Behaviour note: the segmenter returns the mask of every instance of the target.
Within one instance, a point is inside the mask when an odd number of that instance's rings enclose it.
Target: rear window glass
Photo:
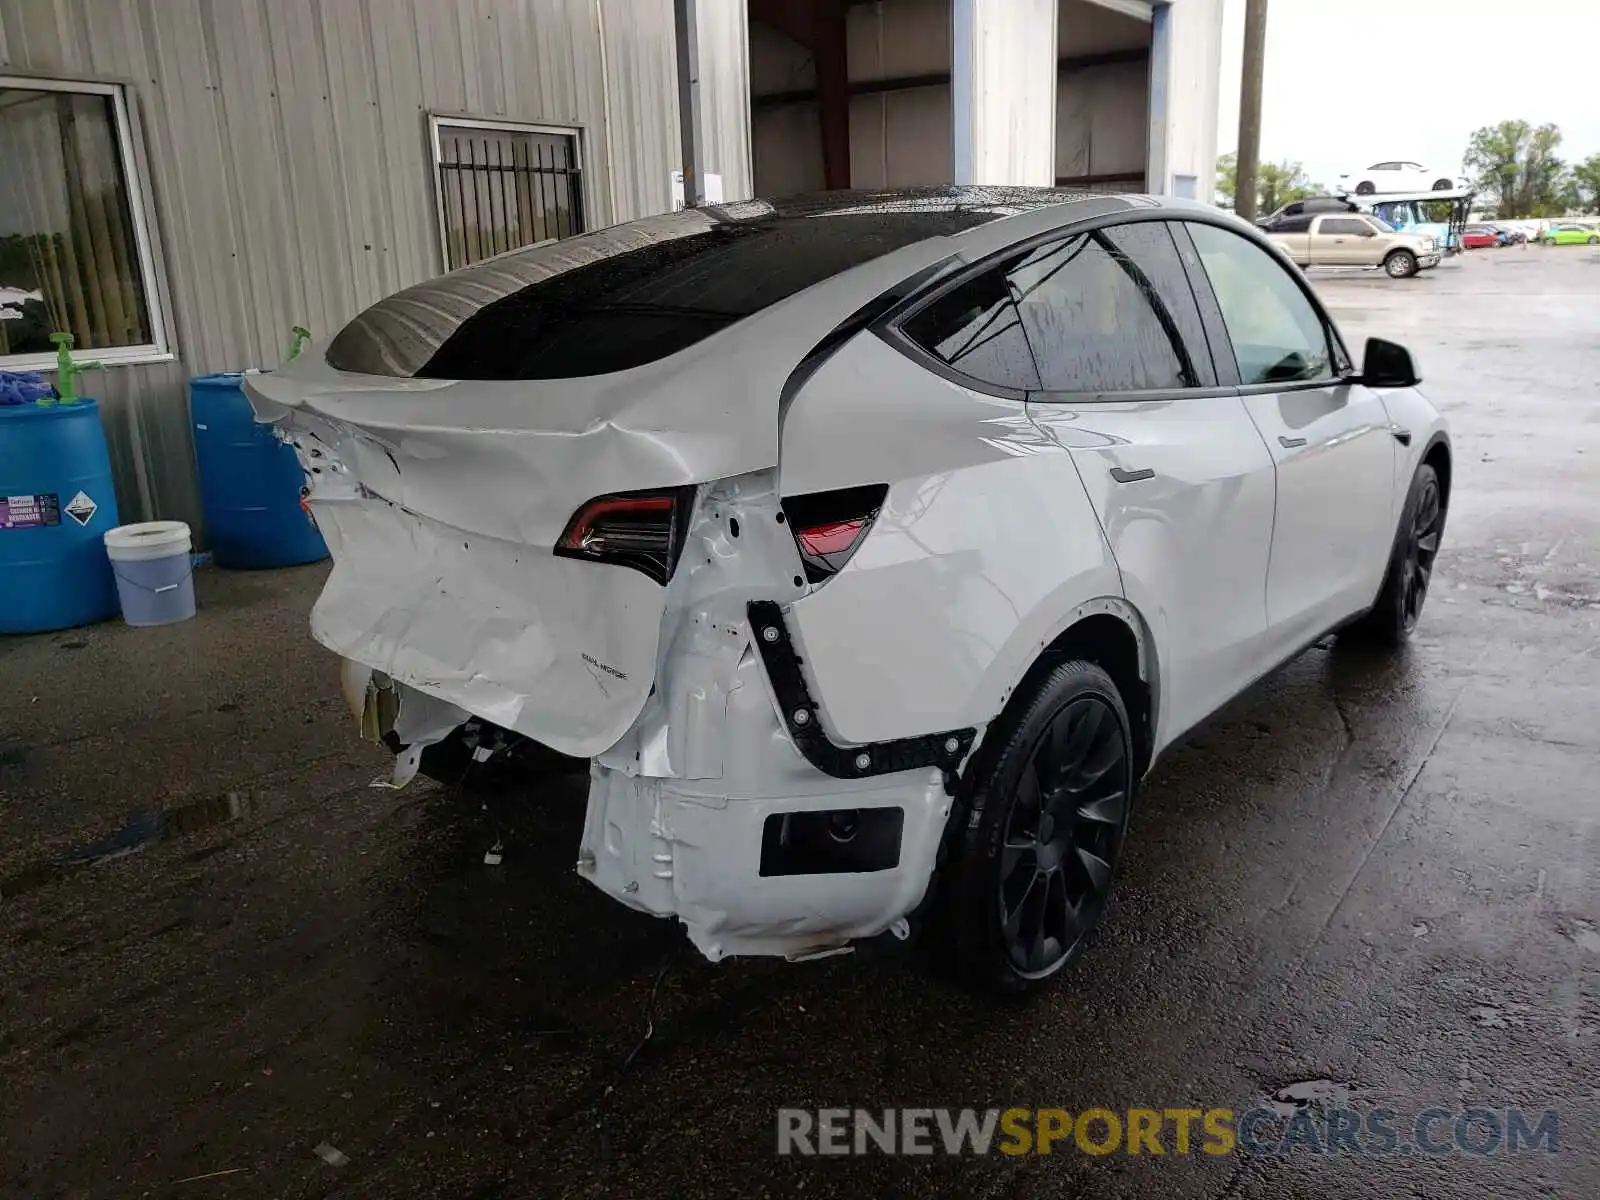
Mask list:
[[[1039,389],[1040,379],[1003,266],[974,277],[949,290],[904,322],[902,329],[906,336],[952,369],[979,381],[1021,391]]]
[[[990,218],[976,212],[868,213],[731,222],[584,265],[523,288],[482,308],[453,332],[416,374],[421,377],[460,379],[540,379],[580,377],[625,370],[669,356],[808,287],[909,244],[957,231]]]

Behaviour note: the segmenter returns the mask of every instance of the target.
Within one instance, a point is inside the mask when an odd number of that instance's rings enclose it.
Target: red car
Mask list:
[[[1502,242],[1502,237],[1499,231],[1489,226],[1481,225],[1468,225],[1462,232],[1462,243],[1467,248],[1482,248],[1499,246]]]

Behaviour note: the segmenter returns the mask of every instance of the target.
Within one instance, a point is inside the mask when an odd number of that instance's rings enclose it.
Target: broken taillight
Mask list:
[[[839,571],[857,549],[879,512],[887,493],[887,485],[875,484],[785,498],[782,503],[784,515],[793,532],[808,582],[821,583]]]
[[[553,551],[558,556],[589,559],[637,569],[663,585],[668,582],[684,542],[695,490],[693,486],[659,491],[614,494],[590,499],[574,513]]]

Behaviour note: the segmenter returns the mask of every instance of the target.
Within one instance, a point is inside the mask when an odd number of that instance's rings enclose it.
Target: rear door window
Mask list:
[[[1045,392],[1112,393],[1203,386],[1214,383],[1199,315],[1176,248],[1164,222],[1141,222],[1082,234],[1039,247],[1016,262],[1007,274]]]
[[[1330,235],[1361,236],[1371,231],[1370,227],[1364,222],[1356,218],[1323,218],[1319,230],[1321,234]]]

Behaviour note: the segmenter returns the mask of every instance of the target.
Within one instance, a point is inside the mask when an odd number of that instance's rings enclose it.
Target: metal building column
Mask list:
[[[1055,177],[1055,132],[1058,0],[952,0],[952,75],[951,94],[953,170],[955,183],[1051,185]]]
[[[1168,151],[1169,129],[1168,114],[1172,80],[1171,3],[1164,1],[1155,5],[1151,12],[1151,38],[1149,70],[1147,156],[1145,190],[1152,194],[1168,194],[1171,190],[1168,168]]]
[[[831,190],[851,187],[850,103],[847,50],[846,5],[837,1],[832,3],[820,3],[813,12],[815,35],[812,47],[817,81],[818,107],[825,186]]]
[[[694,207],[705,202],[703,139],[700,124],[699,36],[697,18],[697,0],[674,0],[674,16],[681,155],[685,207]]]

